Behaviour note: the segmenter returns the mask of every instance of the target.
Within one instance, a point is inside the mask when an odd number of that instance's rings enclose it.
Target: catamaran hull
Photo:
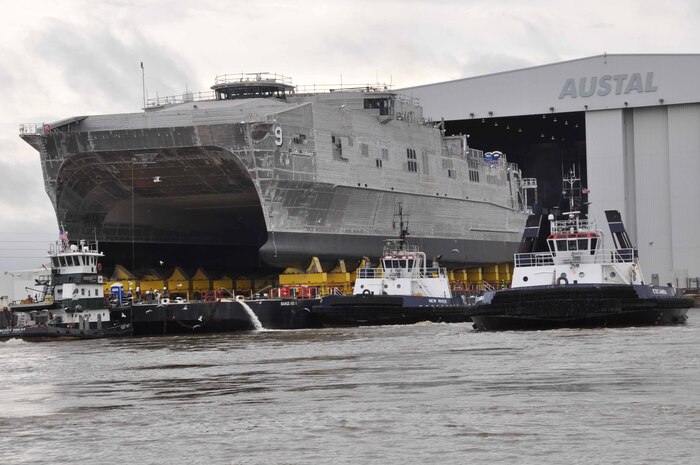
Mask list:
[[[307,267],[312,257],[336,261],[343,258],[349,266],[362,256],[379,257],[383,239],[398,234],[392,219],[399,204],[406,212],[413,242],[423,246],[428,254],[442,255],[444,265],[467,266],[510,260],[526,218],[514,167],[446,149],[440,131],[430,125],[419,125],[403,121],[379,122],[375,114],[341,111],[334,105],[253,100],[222,101],[130,114],[81,117],[53,124],[47,131],[22,132],[22,137],[40,153],[46,189],[59,221],[71,235],[98,239],[105,254],[104,264],[108,269],[118,261],[130,268],[145,269],[161,262],[228,272],[233,263],[244,270],[267,265],[275,267]]]

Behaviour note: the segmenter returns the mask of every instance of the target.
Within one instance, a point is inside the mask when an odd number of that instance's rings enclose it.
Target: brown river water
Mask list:
[[[266,331],[193,336],[101,340],[37,344],[18,342],[0,343],[0,464],[568,464],[700,464],[700,309],[691,309],[688,326],[615,329],[485,333],[474,332],[469,324],[442,324],[289,331]]]

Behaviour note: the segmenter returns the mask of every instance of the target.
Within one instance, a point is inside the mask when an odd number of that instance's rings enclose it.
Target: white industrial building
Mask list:
[[[548,142],[559,143],[558,133],[577,117],[586,126],[577,146],[584,151],[591,215],[600,223],[605,221],[604,210],[616,209],[621,211],[632,240],[639,248],[641,263],[646,282],[672,283],[683,288],[700,275],[700,181],[700,54],[684,55],[651,54],[633,55],[604,55],[400,90],[419,98],[427,117],[474,124],[467,126],[473,138],[479,131],[479,123],[494,122],[482,127],[508,127],[514,135],[527,121],[533,133],[532,123],[538,121],[557,122],[559,129],[552,129],[552,135],[536,128],[537,136]],[[527,160],[519,160],[520,165],[527,165]]]

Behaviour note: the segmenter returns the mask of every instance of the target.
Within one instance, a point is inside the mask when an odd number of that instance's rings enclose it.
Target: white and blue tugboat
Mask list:
[[[639,266],[637,249],[633,247],[618,211],[610,210],[605,212],[613,244],[613,248],[605,248],[603,232],[579,210],[586,205],[581,201],[582,188],[580,180],[573,169],[564,180],[564,191],[569,201],[569,210],[559,217],[549,213],[546,222],[543,215],[531,216],[528,220],[519,251],[516,255],[511,288],[485,293],[483,301],[469,311],[476,330],[518,330],[564,328],[616,327],[684,324],[687,319],[687,311],[694,301],[680,296],[676,288],[647,285],[643,281],[643,276]]]
[[[99,261],[103,254],[99,251],[97,242],[91,243],[84,240],[71,244],[65,231],[56,243],[51,245],[48,255],[51,261],[50,275],[37,280],[36,299],[30,297],[18,304],[10,305],[10,316],[6,322],[7,327],[0,329],[0,340],[19,339],[31,341],[63,340],[68,339],[90,339],[114,336],[125,336],[131,334],[131,327],[128,321],[113,318],[114,312],[110,310],[105,300]]]
[[[425,253],[407,242],[406,237],[408,233],[401,220],[401,237],[386,240],[379,267],[366,266],[358,268],[352,295],[333,295],[322,298],[320,303],[312,308],[312,321],[321,327],[405,324],[412,324],[425,321],[438,322],[458,322],[471,321],[465,310],[470,302],[466,296],[453,296],[446,270],[433,260],[432,266],[428,266]]]

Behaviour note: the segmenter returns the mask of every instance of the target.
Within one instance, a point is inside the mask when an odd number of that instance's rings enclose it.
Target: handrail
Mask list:
[[[261,72],[259,73],[241,73],[217,75],[215,78],[215,85],[226,84],[231,84],[249,82],[274,82],[288,85],[292,84],[292,78],[280,74],[274,73]]]
[[[564,234],[570,232],[571,227],[575,227],[578,231],[589,231],[592,225],[593,227],[593,222],[585,219],[578,219],[576,220],[557,220],[552,223],[551,232],[554,234]]]
[[[19,126],[19,134],[41,134],[45,132],[46,125],[41,123],[21,123]]]
[[[635,259],[635,249],[631,248],[625,249],[599,249],[592,255],[585,251],[579,251],[576,255],[576,261],[580,264],[630,263],[634,263]],[[572,263],[573,255],[569,252],[561,252],[556,257],[549,252],[538,252],[534,253],[518,253],[514,255],[514,259],[515,267],[525,267],[553,265],[556,263]]]
[[[417,278],[415,279],[428,278],[443,277],[447,276],[447,270],[443,267],[429,267],[424,270],[426,271],[420,270],[416,271],[412,270],[396,269],[391,269],[387,270],[380,268],[358,268],[356,274],[358,279],[398,278]]]

